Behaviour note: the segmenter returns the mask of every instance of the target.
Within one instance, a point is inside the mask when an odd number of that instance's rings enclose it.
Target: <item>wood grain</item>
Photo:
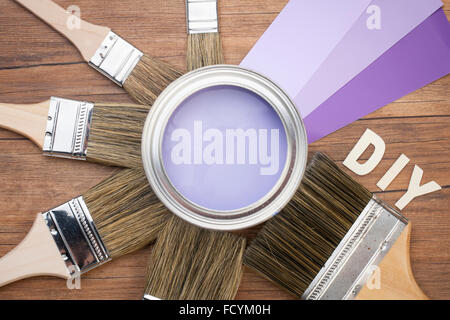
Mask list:
[[[440,191],[415,199],[403,212],[412,221],[411,257],[415,278],[427,296],[433,299],[450,299],[450,127],[450,77],[447,76],[381,109],[311,145],[310,152],[325,151],[340,164],[367,127],[372,129],[387,142],[386,154],[380,165],[370,175],[355,178],[390,204],[394,204],[406,191],[414,163],[424,170],[424,181],[435,180],[444,188]],[[35,103],[46,100],[51,95],[96,101],[132,102],[125,92],[86,65],[77,50],[65,39],[15,2],[9,0],[0,2],[0,103]],[[42,157],[40,150],[28,140],[7,130],[0,131],[0,256],[5,254],[21,241],[31,226],[37,212],[51,208],[83,192],[113,173],[116,169],[83,162]],[[81,17],[89,22],[109,27],[145,52],[185,69],[186,32],[183,0],[137,0],[133,1],[99,0],[56,0],[64,8],[74,4],[81,8]],[[0,289],[0,299],[140,299],[144,290],[144,278],[150,247],[89,272],[81,279],[82,290],[67,290],[65,280],[47,277],[40,277],[17,282]],[[221,30],[226,63],[238,64],[289,0],[224,0],[220,2]],[[237,299],[293,299],[289,295],[252,271],[245,269]],[[375,184],[402,152],[412,160],[387,190],[381,193]],[[243,232],[249,239],[253,237],[258,227]],[[450,0],[444,0],[446,15],[450,16]]]

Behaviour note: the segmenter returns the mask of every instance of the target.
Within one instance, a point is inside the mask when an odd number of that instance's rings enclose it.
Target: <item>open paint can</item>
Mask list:
[[[196,70],[182,76],[166,88],[157,99],[148,115],[143,132],[142,155],[145,172],[154,192],[167,208],[184,220],[201,227],[218,230],[232,230],[248,228],[263,222],[279,212],[291,199],[299,185],[304,173],[307,157],[307,139],[302,119],[294,104],[284,91],[271,81],[260,74],[236,66],[218,65]]]

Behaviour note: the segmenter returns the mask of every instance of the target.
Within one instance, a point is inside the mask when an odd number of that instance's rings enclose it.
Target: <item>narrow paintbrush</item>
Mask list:
[[[322,154],[316,154],[309,165],[299,190],[286,208],[266,224],[246,251],[243,262],[298,297],[309,299],[416,299],[427,299],[413,278],[409,258],[409,248],[410,226],[402,215],[375,197],[367,190],[339,169],[332,161]]]
[[[151,261],[148,269],[147,282],[144,299],[149,300],[167,299],[172,300],[216,300],[233,299],[239,287],[242,271],[242,258],[245,247],[245,239],[227,232],[213,232],[193,226],[173,216],[167,223],[161,232],[153,249]]]
[[[217,0],[186,0],[186,6],[187,28],[188,35],[187,50],[187,67],[188,71],[209,65],[219,64],[223,64],[224,60],[218,25],[218,9]]]
[[[142,165],[140,150],[141,150],[141,139],[143,127],[149,108],[148,106],[142,105],[102,103],[93,103],[52,97],[50,100],[36,104],[26,105],[0,104],[0,127],[14,131],[29,138],[37,145],[42,148],[45,155],[86,160],[103,164],[134,168]]]
[[[179,77],[181,73],[168,64],[151,57],[145,55],[139,50],[106,27],[91,24],[80,19],[79,26],[74,27],[67,22],[74,17],[68,12],[50,0],[15,0],[18,2],[67,38],[77,47],[86,62],[123,88],[139,103],[151,105],[159,94],[166,86]]]
[[[30,231],[26,237],[17,247],[0,259],[0,286],[28,277],[43,275],[55,276],[67,279],[84,273],[108,261],[137,250],[154,241],[157,235],[170,215],[152,192],[142,171],[131,169],[124,169],[118,173],[90,190],[83,195],[44,213],[38,214]]]

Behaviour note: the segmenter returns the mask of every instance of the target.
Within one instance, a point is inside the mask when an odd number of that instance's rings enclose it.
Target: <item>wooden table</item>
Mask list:
[[[424,170],[424,181],[437,180],[443,190],[415,199],[403,212],[413,223],[411,256],[416,279],[427,295],[435,299],[450,299],[450,77],[447,76],[383,108],[311,145],[310,152],[321,150],[330,154],[340,164],[367,127],[371,128],[387,142],[385,158],[374,172],[356,179],[391,204],[395,203],[406,190],[415,163]],[[16,3],[10,0],[1,0],[0,5],[0,101],[12,103],[33,103],[46,100],[50,95],[95,101],[127,102],[131,101],[124,91],[83,63],[79,53],[61,36]],[[42,157],[40,150],[24,137],[0,129],[0,257],[19,243],[30,227],[36,213],[53,207],[81,193],[110,175],[117,169],[81,162]],[[57,0],[64,8],[76,3],[81,9],[82,18],[91,22],[108,26],[142,50],[184,69],[186,42],[184,0],[150,0],[119,1]],[[151,247],[101,267],[82,277],[82,290],[67,290],[65,280],[47,277],[28,279],[0,288],[0,299],[140,299],[144,289],[144,276]],[[226,63],[238,64],[287,2],[287,0],[221,0],[220,5],[220,20]],[[237,299],[291,299],[292,297],[250,270],[246,269]],[[412,160],[386,192],[380,192],[375,184],[402,152]],[[450,0],[445,0],[446,14],[450,15]],[[245,232],[250,239],[255,230]]]

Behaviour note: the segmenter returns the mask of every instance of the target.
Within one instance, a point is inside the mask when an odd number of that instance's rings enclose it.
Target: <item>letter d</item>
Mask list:
[[[354,147],[350,152],[347,157],[344,161],[343,164],[348,168],[358,175],[365,175],[371,172],[379,163],[382,159],[384,155],[385,151],[385,143],[382,138],[370,129],[366,129],[365,133],[361,137]],[[373,153],[365,163],[361,164],[357,161],[361,156],[367,149],[370,145],[374,145],[375,149]]]

